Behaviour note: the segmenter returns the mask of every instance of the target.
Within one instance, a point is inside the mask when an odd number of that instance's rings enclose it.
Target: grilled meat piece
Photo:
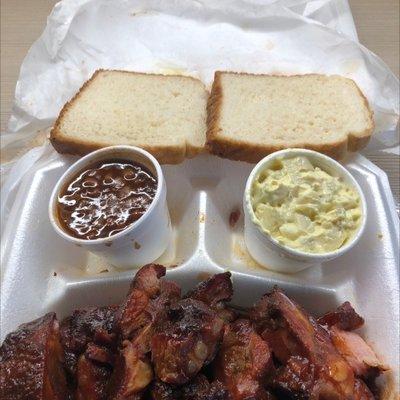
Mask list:
[[[271,385],[279,396],[277,398],[285,398],[297,400],[308,400],[312,392],[315,380],[315,369],[308,359],[298,356],[291,356],[286,364],[280,367],[274,377]]]
[[[190,298],[201,301],[213,308],[218,305],[218,303],[230,301],[233,295],[233,289],[230,272],[226,272],[224,273],[216,274],[201,282],[192,290],[186,294],[185,298]]]
[[[60,330],[61,342],[65,351],[65,355],[66,367],[70,377],[74,377],[75,375],[78,358],[86,351],[87,346],[91,341],[101,345],[112,347],[115,341],[115,334],[113,333],[114,325],[114,316],[118,306],[106,306],[104,307],[91,307],[75,310],[71,316],[66,318],[61,324]]]
[[[387,370],[388,368],[380,362],[376,355],[369,345],[357,334],[353,332],[348,332],[340,329],[335,326],[333,326],[330,331],[333,343],[339,352],[352,368],[356,375],[365,379],[375,378],[382,372]]]
[[[375,400],[374,396],[368,387],[362,380],[358,379],[357,378],[355,382],[354,393],[354,400]]]
[[[68,397],[65,373],[63,367],[63,352],[60,343],[59,326],[55,313],[49,313],[44,316],[29,323],[22,325],[15,331],[8,335],[0,348],[0,391],[2,400],[63,400]]]
[[[142,398],[144,389],[150,384],[153,378],[153,372],[149,361],[138,348],[129,341],[127,339],[123,344],[123,348],[119,353],[115,362],[115,366],[110,385],[109,394],[109,400],[138,400]]]
[[[151,300],[144,311],[144,315],[147,315],[149,319],[147,325],[142,326],[142,329],[136,330],[135,335],[132,340],[144,354],[150,351],[151,336],[152,338],[156,326],[162,319],[171,303],[172,304],[180,299],[180,289],[178,285],[173,282],[167,281],[162,281],[160,285],[160,293],[158,297]]]
[[[278,396],[278,398],[298,400],[321,399],[329,399],[332,397],[322,397],[317,389],[313,395],[313,390],[315,378],[315,367],[305,358],[294,356],[288,360],[286,365],[279,368],[273,380],[272,385]],[[352,400],[373,400],[374,397],[365,383],[356,378],[354,386]]]
[[[123,347],[117,356],[116,363],[112,378],[110,399],[116,400],[129,399],[140,399],[145,388],[151,381],[153,374],[147,355],[150,349],[150,342],[156,325],[162,317],[170,303],[180,298],[180,287],[173,282],[161,280],[166,271],[164,266],[153,264],[148,264],[139,270],[131,284],[129,292],[125,300],[117,310],[115,328]]]
[[[226,387],[233,400],[260,399],[267,399],[267,393],[263,385],[268,374],[272,372],[273,368],[272,356],[268,344],[257,334],[249,320],[241,319],[225,327],[222,345],[215,361],[214,368],[216,379],[220,380]]]
[[[85,354],[88,359],[96,362],[102,364],[113,366],[114,362],[114,355],[108,348],[94,344],[95,343],[89,343],[86,350]]]
[[[153,264],[148,264],[140,269],[137,273],[132,283],[128,294],[125,300],[121,305],[116,315],[116,330],[119,334],[122,340],[131,339],[145,353],[149,351],[151,337],[153,332],[155,321],[157,321],[160,313],[164,312],[165,308],[172,302],[180,298],[180,289],[178,285],[172,282],[159,279],[164,276],[166,271],[164,266]]]
[[[165,383],[161,381],[156,379],[152,384],[150,392],[150,400],[180,400],[182,399],[180,387],[176,387]]]
[[[229,273],[218,274],[201,283],[181,300],[179,285],[162,279],[166,272],[162,265],[148,264],[137,272],[125,301],[119,306],[78,309],[59,326],[54,313],[22,326],[15,332],[9,334],[0,348],[0,398],[7,400],[252,400],[290,399],[299,400],[372,400],[378,392],[375,379],[386,367],[380,363],[372,349],[356,334],[350,331],[362,325],[364,321],[347,302],[316,320],[277,289],[266,295],[248,312],[241,314],[240,318],[225,304],[232,298],[232,285]],[[217,379],[211,384],[205,375]]]
[[[160,292],[160,286],[161,282],[160,278],[164,276],[166,271],[164,266],[154,264],[150,264],[141,268],[136,274],[130,286],[130,288],[125,300],[120,306],[116,318],[116,329],[123,339],[129,339],[136,331],[149,323],[149,317],[146,312],[146,308],[151,300],[153,298],[157,297]]]
[[[251,314],[253,318],[263,330],[262,336],[270,345],[275,355],[282,364],[286,364],[292,355],[305,358],[311,363],[314,369],[314,381],[308,394],[311,398],[332,399],[354,399],[355,380],[353,370],[338,352],[333,344],[327,331],[317,323],[315,319],[308,314],[276,287],[270,294],[265,295],[255,307]]]
[[[211,276],[211,277],[200,283],[192,290],[186,294],[185,298],[190,298],[201,301],[208,305],[217,313],[219,317],[228,322],[230,322],[237,318],[234,310],[226,306],[226,303],[230,301],[233,295],[233,289],[230,272],[226,272]]]
[[[164,382],[181,385],[186,383],[198,373],[203,366],[211,362],[215,355],[217,348],[222,336],[224,322],[203,302],[191,299],[185,299],[171,305],[164,317],[157,326],[156,332],[152,338],[151,345],[152,359],[157,377]]]
[[[172,386],[161,381],[157,380],[153,383],[151,391],[151,399],[154,400],[232,400],[229,396],[226,389],[224,387],[220,382],[216,381],[211,384],[204,375],[198,374],[194,379],[185,385],[180,387]]]
[[[231,400],[225,388],[220,382],[216,381],[210,384],[206,377],[204,375],[198,374],[194,380],[185,385],[180,389],[181,393],[181,399],[184,400]]]
[[[77,385],[75,397],[76,400],[107,400],[107,387],[111,375],[111,371],[110,367],[95,362],[90,359],[86,353],[79,357],[76,374],[77,378]]]
[[[329,327],[335,326],[342,330],[351,331],[356,329],[360,327],[364,324],[364,320],[354,309],[350,303],[346,301],[335,310],[327,313],[316,320],[321,325]]]

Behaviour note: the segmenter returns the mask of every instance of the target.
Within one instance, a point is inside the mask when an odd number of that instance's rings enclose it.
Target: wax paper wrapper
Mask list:
[[[16,87],[14,107],[7,131],[2,134],[2,194],[4,200],[14,191],[25,172],[49,157],[59,157],[45,139],[45,144],[26,153],[31,148],[43,141],[63,105],[98,68],[119,69],[147,72],[184,74],[199,78],[210,88],[215,70],[245,71],[252,73],[297,74],[311,73],[338,74],[354,79],[367,97],[374,111],[376,131],[368,149],[386,149],[396,147],[399,141],[396,131],[399,111],[399,82],[382,60],[358,43],[351,14],[345,0],[292,1],[222,0],[215,1],[201,0],[69,0],[57,3],[48,19],[46,28],[41,36],[32,46],[23,62]]]

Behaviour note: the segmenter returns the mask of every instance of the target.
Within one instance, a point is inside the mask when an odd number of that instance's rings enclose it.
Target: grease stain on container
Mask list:
[[[234,235],[232,243],[232,254],[236,259],[238,261],[242,264],[247,268],[258,270],[265,272],[266,269],[256,262],[251,256],[247,250],[244,240],[244,238],[237,235]]]
[[[199,222],[201,223],[205,223],[205,219],[206,217],[204,212],[200,212],[199,215]]]
[[[269,39],[265,41],[265,43],[264,48],[269,51],[273,49],[275,47],[275,43],[271,40],[270,41]]]
[[[141,248],[141,246],[136,240],[134,243],[134,248],[137,250]]]
[[[229,226],[233,229],[234,229],[236,225],[239,220],[241,215],[241,210],[238,208],[236,208],[230,213],[229,218]]]
[[[106,259],[88,252],[88,257],[86,263],[82,272],[83,272],[83,276],[93,276],[97,275],[101,273],[109,272],[116,272],[120,271],[116,268],[110,265],[110,264]]]
[[[140,10],[135,10],[131,11],[128,15],[131,17],[136,17],[150,15],[154,14],[157,12],[150,10],[142,10],[138,9]]]
[[[198,273],[196,278],[197,278],[198,281],[202,281],[206,280],[215,274],[211,273],[203,271],[203,272]]]
[[[105,245],[107,247],[111,247],[112,246],[112,242],[106,242]]]

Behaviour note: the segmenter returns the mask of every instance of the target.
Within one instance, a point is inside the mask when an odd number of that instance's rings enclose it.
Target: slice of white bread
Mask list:
[[[180,163],[187,157],[191,157],[204,150],[206,127],[206,109],[208,94],[203,84],[198,80],[190,77],[158,75],[123,71],[98,70],[81,88],[77,94],[64,106],[51,132],[50,139],[56,150],[62,153],[66,153],[83,155],[102,147],[121,144],[138,146],[149,151],[162,163]]]
[[[336,159],[340,159],[349,151],[357,151],[367,144],[374,128],[373,116],[366,99],[353,80],[338,76],[327,76],[314,74],[289,76],[257,75],[227,72],[216,72],[210,97],[208,102],[207,135],[207,147],[210,152],[225,158],[250,162],[257,162],[268,154],[281,149],[297,147],[313,149],[326,154]]]

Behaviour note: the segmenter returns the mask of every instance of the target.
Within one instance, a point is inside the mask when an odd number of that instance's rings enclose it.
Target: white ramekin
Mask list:
[[[320,264],[338,257],[350,250],[359,240],[362,235],[365,228],[367,211],[366,201],[363,193],[360,187],[352,175],[339,163],[327,156],[312,150],[300,149],[293,148],[279,151],[271,154],[260,161],[254,168],[250,174],[247,181],[244,194],[243,203],[245,221],[244,230],[244,237],[247,248],[251,256],[262,266],[268,269],[285,273],[293,273],[298,272],[312,266]],[[253,221],[256,219],[251,202],[251,187],[254,180],[262,170],[266,168],[277,158],[282,159],[295,157],[296,156],[305,156],[316,166],[320,167],[332,175],[342,177],[346,183],[355,188],[361,200],[362,217],[359,228],[351,240],[343,246],[334,251],[320,254],[309,253],[290,248],[281,244],[274,238],[266,233]]]
[[[75,162],[59,179],[52,193],[49,204],[49,217],[52,225],[56,232],[67,241],[83,248],[106,259],[114,266],[125,269],[138,267],[155,260],[164,252],[168,245],[171,237],[171,223],[166,200],[166,185],[162,170],[159,163],[151,154],[144,150],[133,146],[111,146],[93,152]],[[58,220],[56,210],[58,196],[60,191],[69,180],[77,173],[93,163],[110,159],[123,159],[137,162],[148,168],[157,178],[157,188],[155,196],[149,207],[143,215],[126,229],[110,237],[91,240],[75,238],[63,229]]]

